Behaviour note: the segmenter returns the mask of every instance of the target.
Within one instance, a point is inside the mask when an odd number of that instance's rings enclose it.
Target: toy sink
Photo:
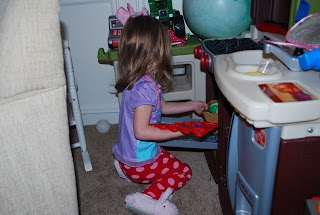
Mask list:
[[[221,91],[233,107],[245,118],[247,122],[258,128],[278,126],[294,123],[315,121],[320,120],[320,72],[311,70],[304,72],[293,72],[276,57],[272,54],[266,54],[261,50],[250,50],[248,51],[235,52],[231,54],[218,55],[215,59],[214,64],[214,73],[216,81]],[[260,62],[268,62],[268,66],[265,69],[263,75],[259,75],[259,69],[264,63]]]
[[[258,81],[265,80],[276,80],[280,78],[282,74],[280,71],[281,66],[279,62],[265,56],[261,50],[254,50],[252,51],[245,51],[237,52],[233,53],[226,57],[226,61],[228,69],[226,70],[232,77],[247,80],[254,80]]]

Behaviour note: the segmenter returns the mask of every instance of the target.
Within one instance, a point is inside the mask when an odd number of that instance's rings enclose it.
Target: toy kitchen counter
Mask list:
[[[206,50],[208,57],[204,61],[213,73],[221,94],[219,98],[219,131],[217,157],[217,164],[220,201],[224,212],[228,211],[237,214],[290,214],[299,215],[303,213],[306,200],[320,195],[320,174],[319,170],[320,158],[320,72],[311,70],[307,71],[300,71],[300,66],[294,62],[296,59],[277,47],[265,44],[264,50],[253,50],[239,51],[227,54],[215,55]],[[223,116],[228,109],[231,123],[229,128],[223,124]],[[225,152],[221,152],[221,148],[225,148]]]
[[[238,52],[228,55],[220,55],[216,57],[215,66],[215,77],[219,88],[231,104],[249,124],[251,124],[257,128],[262,128],[280,126],[287,129],[291,128],[293,124],[308,122],[313,123],[319,128],[314,130],[314,132],[310,133],[300,130],[294,132],[286,131],[282,135],[283,138],[288,139],[303,138],[307,136],[320,136],[320,124],[313,121],[320,119],[320,72],[311,70],[307,71],[295,72],[291,71],[278,60],[273,60],[270,55],[265,54],[260,50],[255,51],[246,51]]]

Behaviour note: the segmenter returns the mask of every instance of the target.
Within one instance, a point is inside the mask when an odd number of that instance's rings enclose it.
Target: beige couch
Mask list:
[[[66,87],[63,63],[63,58],[59,19],[59,0],[0,0],[0,7],[0,149],[0,214],[78,214],[78,207],[74,167],[70,147],[66,105]]]

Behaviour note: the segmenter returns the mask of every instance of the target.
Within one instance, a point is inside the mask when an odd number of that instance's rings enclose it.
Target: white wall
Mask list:
[[[104,48],[106,53],[108,50],[108,32],[109,34],[108,17],[114,15],[118,8],[122,7],[126,8],[126,4],[130,3],[135,10],[139,11],[145,6],[149,11],[148,0],[60,0],[60,18],[62,30],[62,38],[69,41],[75,73],[78,85],[78,91],[80,106],[82,112],[83,120],[85,125],[91,125],[95,124],[102,119],[107,120],[113,124],[118,123],[119,107],[118,99],[115,94],[115,90],[113,86],[115,82],[114,70],[112,65],[99,64],[97,57],[98,48]],[[173,0],[173,8],[179,10],[182,14],[182,0]]]

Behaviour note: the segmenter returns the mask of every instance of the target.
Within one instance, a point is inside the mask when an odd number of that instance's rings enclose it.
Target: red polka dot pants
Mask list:
[[[142,183],[153,183],[142,193],[149,195],[154,199],[158,200],[161,196],[168,188],[172,188],[173,190],[177,190],[185,186],[187,182],[191,179],[192,175],[192,171],[189,165],[182,162],[166,151],[163,148],[160,157],[152,164],[148,164],[137,168],[131,167],[119,162],[121,168],[125,175],[131,180],[135,182]]]

